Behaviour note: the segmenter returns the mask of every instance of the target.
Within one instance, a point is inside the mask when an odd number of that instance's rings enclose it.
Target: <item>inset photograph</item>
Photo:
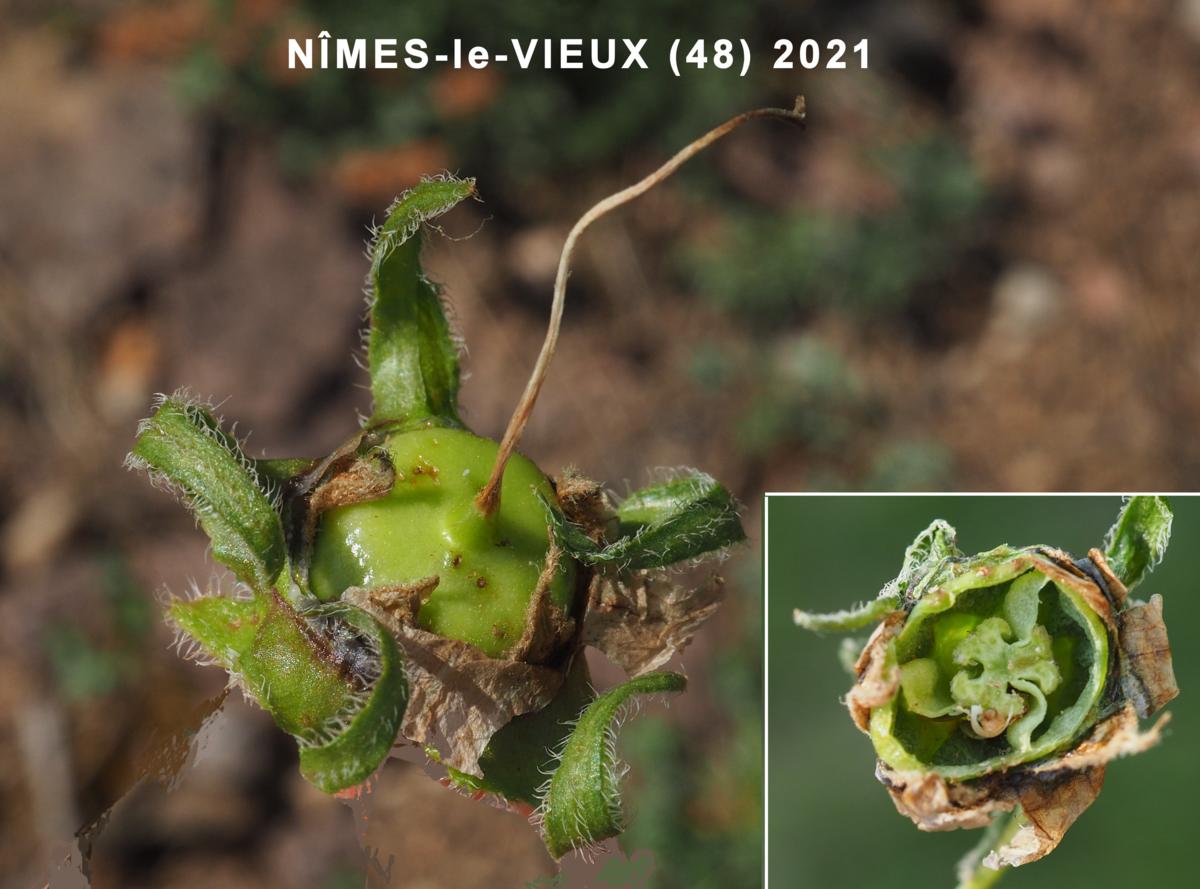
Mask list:
[[[1197,680],[1195,663],[1174,661],[1167,625],[1176,649],[1187,653],[1198,616],[1192,588],[1200,557],[1189,542],[1200,518],[1195,498],[1151,496],[1004,496],[768,495],[766,508],[767,736],[767,873],[769,885],[852,885],[858,887],[1047,887],[1082,881],[1090,887],[1128,886],[1153,874],[1156,886],[1186,885],[1191,858],[1179,826],[1193,805],[1185,788],[1195,786],[1194,717],[1174,699]]]

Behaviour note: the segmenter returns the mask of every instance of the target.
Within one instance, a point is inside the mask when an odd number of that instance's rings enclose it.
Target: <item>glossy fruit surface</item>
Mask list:
[[[514,454],[504,476],[499,512],[485,519],[473,501],[487,479],[497,452],[497,443],[460,429],[438,427],[395,434],[385,444],[397,475],[391,492],[379,499],[334,509],[323,515],[316,536],[310,572],[312,591],[323,600],[338,599],[346,588],[411,584],[436,575],[439,581],[419,611],[419,625],[437,634],[473,644],[492,657],[504,656],[521,637],[530,599],[545,565],[549,544],[545,510],[537,495],[554,502],[554,493],[548,478],[528,459]],[[550,587],[551,601],[566,610],[570,606],[575,580],[574,564],[564,559]]]

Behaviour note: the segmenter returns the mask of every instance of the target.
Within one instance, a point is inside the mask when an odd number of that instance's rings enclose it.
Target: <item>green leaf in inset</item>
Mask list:
[[[1170,539],[1173,515],[1166,498],[1158,496],[1133,496],[1125,501],[1116,521],[1107,534],[1104,541],[1105,557],[1113,571],[1130,591],[1161,562]]]
[[[956,544],[956,530],[943,519],[936,519],[923,531],[917,537],[905,552],[901,570],[894,583],[896,592],[903,595],[911,591],[921,578],[931,572],[944,560],[962,555]]]
[[[956,530],[943,520],[937,519],[921,532],[906,549],[900,573],[881,590],[877,598],[849,609],[828,613],[815,613],[796,609],[793,613],[794,623],[805,629],[818,632],[844,632],[859,629],[879,621],[900,607],[903,597],[914,592],[925,578],[929,576],[947,559],[962,556],[956,545]]]
[[[147,470],[152,477],[180,490],[211,539],[213,556],[259,593],[270,589],[286,565],[286,549],[281,521],[251,462],[243,455],[235,439],[222,431],[218,422],[207,409],[178,395],[163,400],[152,416],[141,422],[135,444],[127,462],[130,467]]]
[[[367,350],[374,406],[373,422],[440,417],[457,421],[457,394],[459,383],[458,353],[437,287],[424,277],[419,261],[421,224],[435,218],[475,192],[474,180],[445,177],[425,180],[393,202],[370,247],[371,267],[369,275],[370,323]]]
[[[685,677],[672,673],[649,673],[630,680],[602,694],[584,710],[562,751],[557,767],[546,784],[539,809],[544,840],[550,853],[557,859],[574,849],[600,842],[621,832],[623,821],[619,784],[623,773],[614,751],[619,711],[635,695],[683,691],[686,685]]]
[[[575,558],[592,565],[610,565],[622,569],[660,568],[720,550],[746,539],[737,503],[728,490],[709,475],[693,470],[686,470],[674,479],[638,491],[629,496],[617,510],[620,537],[609,544],[597,543],[547,503],[547,516],[559,545]]]
[[[880,621],[890,613],[898,609],[900,602],[899,595],[885,595],[850,609],[827,613],[814,613],[796,609],[792,612],[795,624],[807,630],[819,632],[845,632],[855,630]]]

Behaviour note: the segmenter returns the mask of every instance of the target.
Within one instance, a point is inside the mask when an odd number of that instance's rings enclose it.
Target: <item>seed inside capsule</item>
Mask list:
[[[1015,714],[1011,718],[992,708],[982,709],[977,705],[970,709],[969,720],[973,733],[980,738],[994,738],[1004,732],[1015,717],[1022,714]]]

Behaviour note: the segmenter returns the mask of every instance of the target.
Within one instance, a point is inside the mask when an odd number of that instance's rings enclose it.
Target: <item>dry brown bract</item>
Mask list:
[[[718,608],[724,591],[722,578],[714,575],[705,583],[691,588],[677,584],[662,572],[634,571],[630,577],[610,576],[598,573],[592,580],[583,627],[582,644],[595,647],[632,677],[659,668],[686,646],[699,628]]]
[[[326,458],[315,463],[285,486],[284,497],[285,522],[290,526],[292,545],[300,551],[291,553],[304,571],[322,513],[335,508],[377,499],[388,494],[399,477],[385,451],[379,447],[379,436],[368,429],[351,437]]]
[[[1179,694],[1174,675],[1170,648],[1162,613],[1162,597],[1154,594],[1148,603],[1136,603],[1121,614],[1120,651],[1122,690],[1127,698],[1134,704],[1140,717],[1148,717]]]
[[[901,631],[907,615],[901,610],[888,615],[872,634],[853,667],[858,680],[847,695],[846,702],[853,720],[858,728],[868,734],[871,709],[882,706],[892,699],[899,687],[900,671],[892,652],[891,640]]]
[[[685,648],[701,625],[715,613],[724,594],[723,580],[715,574],[694,585],[683,582],[685,576],[659,570],[613,571],[594,569],[588,586],[579,644],[596,648],[632,677],[657,669]],[[608,496],[598,484],[569,469],[557,485],[558,499],[566,517],[584,528],[590,537],[599,541],[617,525]]]
[[[1129,703],[1122,710],[1098,724],[1086,740],[1065,755],[1036,764],[1018,766],[1000,773],[965,782],[948,781],[933,773],[894,771],[879,761],[875,773],[888,790],[899,812],[910,818],[921,830],[932,831],[983,827],[995,816],[1021,806],[1024,823],[1010,841],[987,857],[988,867],[1024,864],[1045,856],[1056,847],[1070,826],[1095,799],[1102,787],[1107,763],[1119,757],[1143,752],[1158,742],[1170,714],[1165,714],[1146,732],[1139,731],[1137,713]]]

